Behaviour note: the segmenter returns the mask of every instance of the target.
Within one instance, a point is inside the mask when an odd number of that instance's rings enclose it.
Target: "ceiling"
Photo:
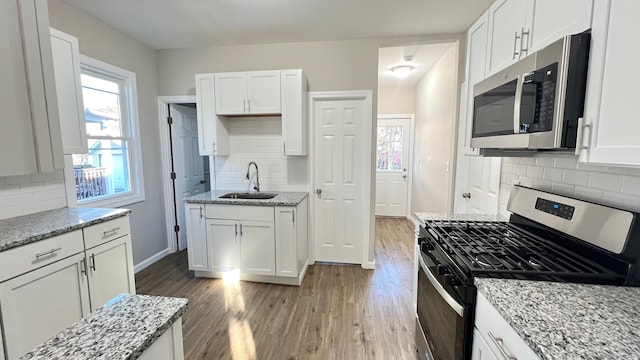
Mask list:
[[[379,49],[378,76],[378,80],[379,86],[398,87],[413,87],[445,53],[448,50],[455,44],[452,43],[442,43],[438,44],[434,44],[411,46],[389,47]],[[415,68],[404,78],[399,78],[390,71],[390,68],[399,65],[404,65],[407,64]],[[413,60],[409,62],[404,61],[404,57],[408,55],[413,56]]]
[[[62,0],[67,3],[81,9],[115,28],[156,49],[165,49],[210,46],[332,40],[451,33],[464,32],[494,0],[187,0]]]

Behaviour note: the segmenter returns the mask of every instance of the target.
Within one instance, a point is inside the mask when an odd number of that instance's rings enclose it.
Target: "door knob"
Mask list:
[[[466,193],[462,193],[462,197],[466,199],[470,199],[471,198],[471,194],[468,192]]]
[[[316,189],[316,193],[317,195],[321,195],[322,194],[322,190],[320,189]]]
[[[403,175],[403,179],[406,179],[407,177],[407,175]]]

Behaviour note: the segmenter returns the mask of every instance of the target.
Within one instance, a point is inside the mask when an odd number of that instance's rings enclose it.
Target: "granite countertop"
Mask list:
[[[504,222],[509,220],[501,215],[475,214],[463,214],[441,213],[414,213],[413,217],[420,225],[424,226],[427,221],[449,220],[452,221],[495,221]]]
[[[82,228],[116,218],[128,215],[131,211],[127,209],[85,208],[63,208],[42,212],[1,220],[0,221],[0,252]]]
[[[208,204],[220,204],[243,205],[266,206],[295,206],[302,202],[308,195],[308,192],[291,192],[269,191],[263,191],[263,193],[274,193],[279,195],[271,199],[221,199],[220,196],[233,192],[237,192],[239,191],[227,190],[220,190],[218,191],[212,191],[190,197],[183,200],[187,203]]]
[[[640,288],[582,284],[483,278],[476,278],[475,283],[478,289],[489,301],[541,359],[640,359]]]
[[[188,299],[139,295],[124,295],[113,300],[102,308],[91,314],[23,356],[21,360],[51,359],[78,360],[98,359],[121,360],[129,360],[136,359],[173,325],[186,311]]]

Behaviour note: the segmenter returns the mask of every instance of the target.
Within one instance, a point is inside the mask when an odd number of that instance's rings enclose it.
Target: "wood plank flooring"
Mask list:
[[[187,268],[186,251],[171,255],[137,274],[136,279],[138,293],[145,294],[185,297],[190,300],[189,307],[183,318],[185,360],[224,359],[242,360],[262,359],[415,359],[414,340],[414,312],[411,305],[413,254],[413,226],[408,220],[380,218],[376,220],[376,269],[372,271],[353,266],[317,264],[309,268],[301,287],[195,278]]]

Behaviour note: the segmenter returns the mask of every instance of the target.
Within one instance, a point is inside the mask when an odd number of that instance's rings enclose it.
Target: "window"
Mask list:
[[[75,181],[75,200],[78,205],[87,204],[105,206],[121,206],[144,200],[140,146],[138,137],[139,131],[137,109],[136,74],[82,55],[81,62],[81,80],[86,130],[88,143],[88,152],[84,154],[75,154],[71,156],[73,172],[71,176]]]
[[[407,166],[403,163],[403,149],[404,135],[402,126],[378,126],[377,135],[377,171],[400,171]]]

